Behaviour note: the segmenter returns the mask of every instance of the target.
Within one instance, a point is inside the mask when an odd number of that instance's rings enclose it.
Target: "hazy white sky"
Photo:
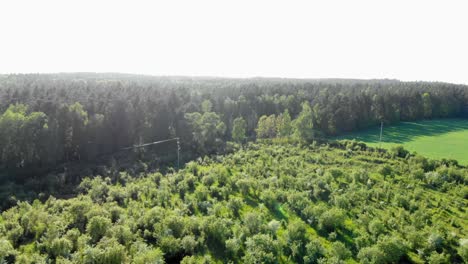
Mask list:
[[[293,1],[218,0],[208,1],[180,1],[170,0],[160,1],[44,0],[39,1],[1,0],[0,5],[0,73],[35,72],[121,72],[160,75],[195,75],[240,77],[263,76],[311,78],[396,78],[404,80],[443,81],[468,84],[468,1],[442,0],[438,1],[422,0]]]

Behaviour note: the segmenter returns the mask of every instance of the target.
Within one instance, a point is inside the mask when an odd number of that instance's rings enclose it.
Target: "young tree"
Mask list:
[[[200,151],[204,153],[208,153],[212,151],[217,149],[221,144],[224,133],[226,128],[224,123],[220,119],[219,115],[213,112],[206,112],[202,114],[197,112],[193,113],[187,113],[185,116],[192,128],[193,139],[197,144]]]
[[[205,113],[210,112],[212,111],[212,107],[213,105],[211,101],[210,100],[207,100],[203,101],[201,106],[202,108],[202,112]]]
[[[67,149],[66,153],[69,159],[77,158],[80,159],[80,155],[83,151],[85,146],[86,138],[85,134],[88,123],[88,114],[80,103],[76,102],[68,107],[67,130],[67,134],[66,138],[65,145]],[[83,149],[80,148],[83,147]]]
[[[385,255],[384,254],[378,247],[374,246],[372,247],[365,247],[360,250],[357,256],[361,263],[368,264],[373,264],[384,263],[385,259]]]
[[[246,252],[242,262],[249,263],[277,263],[277,254],[278,256],[277,247],[278,242],[269,235],[262,234],[258,234],[251,237],[247,238],[246,245]]]
[[[275,115],[272,115],[268,116],[264,115],[259,119],[256,131],[257,135],[257,138],[272,138],[276,137],[276,119]]]
[[[0,161],[11,166],[22,166],[36,162],[40,160],[46,156],[46,146],[43,144],[47,141],[48,123],[48,118],[43,112],[36,112],[28,113],[25,105],[18,104],[16,105],[11,105],[0,117]]]
[[[292,128],[291,117],[287,108],[283,113],[278,116],[276,121],[277,127],[277,135],[280,137],[288,137],[290,136],[292,132]]]
[[[86,228],[87,233],[91,236],[92,240],[95,242],[99,241],[99,239],[103,237],[112,224],[110,219],[100,216],[93,216],[89,221]]]
[[[313,117],[312,109],[311,108],[309,103],[307,102],[303,102],[302,106],[302,110],[296,120],[294,120],[294,127],[296,136],[301,139],[306,141],[310,141],[314,139],[316,135],[314,128]]]
[[[246,124],[245,120],[241,117],[239,117],[233,120],[232,137],[234,141],[239,142],[243,142],[243,141],[246,137]]]
[[[431,118],[432,116],[432,103],[430,94],[426,92],[427,93],[422,94],[423,110],[424,114],[424,118]]]

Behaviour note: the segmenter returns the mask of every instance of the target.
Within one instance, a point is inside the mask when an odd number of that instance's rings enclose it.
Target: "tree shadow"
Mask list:
[[[466,130],[468,130],[468,120],[464,119],[438,119],[436,120],[427,120],[415,122],[402,122],[397,125],[388,126],[383,128],[382,142],[389,142],[402,144],[411,141],[417,137],[426,136],[435,136],[451,132]],[[336,139],[353,139],[360,141],[371,143],[378,143],[380,140],[380,126],[376,127],[342,136],[341,136]]]

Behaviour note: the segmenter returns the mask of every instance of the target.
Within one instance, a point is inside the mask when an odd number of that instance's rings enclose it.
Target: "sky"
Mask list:
[[[305,1],[243,0],[226,1],[220,0],[207,0],[189,1],[167,0],[163,1],[51,0],[5,0],[0,2],[0,73],[104,72],[117,72],[159,75],[172,75],[242,77],[341,78],[386,78],[413,81],[439,81],[468,84],[468,0],[443,0],[438,1],[426,0],[342,0]]]

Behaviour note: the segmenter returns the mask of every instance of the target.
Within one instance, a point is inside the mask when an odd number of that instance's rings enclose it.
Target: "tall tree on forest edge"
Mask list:
[[[263,117],[262,115],[258,121],[257,129],[256,127],[257,138],[272,138],[276,137],[277,128],[276,127],[276,117],[277,116],[273,115],[268,116],[264,115]]]
[[[246,137],[246,124],[245,120],[241,117],[237,117],[239,118],[234,119],[233,123],[232,136],[233,140],[240,143],[244,141]]]
[[[284,112],[277,117],[277,122],[276,120],[277,126],[277,135],[280,137],[288,137],[291,135],[292,131],[292,126],[291,117],[287,108]]]
[[[424,117],[425,118],[431,118],[432,116],[432,103],[430,94],[426,92],[427,93],[422,94],[423,107]]]
[[[316,133],[314,129],[313,120],[313,115],[312,110],[309,103],[307,102],[303,102],[302,105],[302,110],[296,120],[294,120],[295,135],[300,139],[307,141],[310,141],[314,139],[316,135]]]

